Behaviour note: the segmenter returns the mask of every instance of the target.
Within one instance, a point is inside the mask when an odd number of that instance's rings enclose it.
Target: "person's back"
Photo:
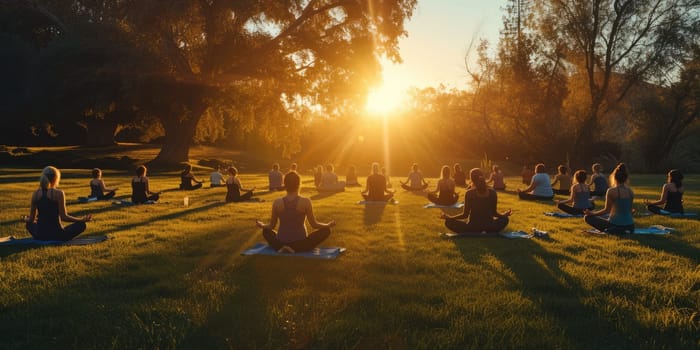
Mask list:
[[[409,186],[412,188],[421,188],[423,184],[423,178],[424,180],[422,173],[419,171],[413,171],[408,174]]]
[[[629,226],[634,224],[632,212],[633,193],[630,188],[623,186],[617,186],[608,190],[613,191],[615,195],[614,204],[612,207],[609,220],[611,224],[618,226]]]
[[[533,176],[532,180],[535,185],[535,187],[532,192],[533,195],[543,197],[550,197],[554,195],[551,185],[550,179],[548,173],[537,173]]]
[[[590,192],[587,186],[583,183],[580,183],[575,186],[573,195],[574,199],[573,207],[579,209],[588,209],[591,207],[590,196]]]
[[[320,187],[325,188],[331,188],[337,185],[338,183],[338,178],[336,174],[335,173],[327,171],[323,173],[321,181]]]
[[[563,191],[564,190],[568,191],[570,188],[572,184],[572,179],[570,175],[568,174],[556,174],[554,182],[559,184],[559,188],[558,189]]]
[[[384,199],[384,195],[386,188],[386,181],[384,177],[380,174],[370,174],[367,179],[368,199],[373,201],[375,200],[380,201]]]
[[[592,175],[592,183],[594,187],[593,192],[598,193],[605,193],[608,189],[609,186],[606,177],[600,173]]]
[[[672,183],[668,185],[673,189],[669,189],[667,193],[667,199],[665,205],[663,209],[671,213],[684,213],[683,204],[683,200],[682,198],[683,194],[682,190],[678,190]]]
[[[147,200],[147,184],[148,178],[144,177],[137,176],[133,178],[131,183],[132,187],[132,192],[131,201],[134,203],[145,203]]]
[[[279,169],[273,168],[268,174],[269,185],[269,189],[272,190],[284,189],[283,182],[283,174]]]
[[[59,213],[59,205],[54,199],[56,189],[50,188],[52,189],[40,189],[36,192],[41,192],[39,199],[36,201],[36,205],[38,213],[37,224],[37,236],[42,237],[47,237],[52,233],[62,229]]]
[[[300,197],[297,195],[289,195],[282,198],[284,209],[278,214],[280,223],[279,222],[278,239],[284,243],[289,243],[305,239],[307,236],[307,232],[305,224],[306,214],[305,212],[299,210],[299,203]]]
[[[494,181],[493,182],[493,188],[497,190],[504,190],[505,188],[505,184],[503,174],[501,171],[494,171],[490,176],[490,180]]]
[[[216,169],[215,171],[210,174],[210,181],[211,187],[223,186],[225,184],[225,180],[223,174],[218,170],[220,169]]]
[[[104,193],[102,190],[102,185],[99,180],[95,179],[91,179],[90,184],[91,192],[89,197],[98,198],[103,197]]]
[[[455,195],[455,181],[450,178],[443,178],[438,181],[438,189],[439,193],[438,197],[441,201],[444,200],[452,200]]]
[[[462,187],[466,186],[466,174],[460,169],[456,169],[454,175],[454,181],[456,186],[460,186]]]
[[[468,205],[471,211],[469,217],[468,224],[478,227],[484,227],[493,221],[493,215],[496,211],[496,192],[490,188],[486,194],[479,194],[477,188],[470,188],[465,195],[465,206]]]

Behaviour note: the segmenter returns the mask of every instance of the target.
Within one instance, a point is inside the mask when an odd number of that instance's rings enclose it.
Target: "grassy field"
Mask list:
[[[68,205],[71,215],[93,214],[95,221],[88,224],[87,236],[108,234],[113,239],[97,245],[65,247],[0,247],[0,349],[64,348],[113,349],[195,348],[200,349],[256,348],[393,349],[535,348],[540,349],[695,349],[700,348],[700,221],[653,216],[636,218],[638,228],[658,223],[678,229],[671,236],[592,236],[581,233],[586,227],[581,219],[554,219],[541,214],[554,208],[552,204],[519,201],[514,194],[499,194],[499,209],[514,209],[508,230],[528,230],[534,227],[548,231],[553,240],[509,240],[501,238],[441,239],[437,234],[444,230],[438,209],[423,209],[424,196],[398,191],[399,205],[359,206],[359,188],[332,195],[318,195],[305,176],[303,194],[312,197],[317,218],[339,222],[325,245],[347,247],[347,252],[335,261],[240,255],[241,251],[263,239],[253,220],[269,218],[271,201],[280,194],[263,193],[264,203],[223,204],[225,188],[177,191],[178,178],[174,173],[150,176],[153,190],[166,190],[159,205],[122,207],[106,202]],[[30,191],[36,188],[39,170],[0,169],[0,235],[28,236],[18,217],[28,213]],[[69,199],[88,194],[89,170],[65,170],[61,186]],[[656,198],[665,177],[632,175],[639,210],[643,198]],[[690,176],[686,183],[685,205],[688,211],[700,212],[700,176]],[[106,185],[121,187],[117,197],[128,198],[130,173],[105,171]],[[243,186],[266,187],[266,175],[242,174]],[[186,194],[191,205],[182,206]]]

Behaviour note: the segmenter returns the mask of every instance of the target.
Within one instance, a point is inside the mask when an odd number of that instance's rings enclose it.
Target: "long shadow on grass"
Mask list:
[[[75,278],[67,276],[67,283],[58,283],[57,288],[42,290],[42,284],[30,288],[33,294],[14,304],[0,303],[0,322],[3,326],[3,337],[0,348],[7,349],[60,348],[90,348],[94,349],[117,348],[176,348],[180,341],[196,329],[195,323],[192,319],[197,310],[210,310],[215,308],[216,300],[228,300],[231,292],[215,288],[219,283],[226,283],[219,267],[200,271],[197,262],[210,256],[212,252],[224,246],[228,253],[239,248],[244,241],[233,236],[217,234],[203,239],[202,235],[191,237],[192,245],[186,245],[185,256],[179,247],[166,246],[156,252],[125,257],[102,266],[90,274]],[[49,264],[65,264],[67,261],[53,261]],[[240,323],[247,324],[250,319],[238,319]],[[177,302],[191,305],[187,307],[177,306]],[[83,249],[83,247],[69,247],[69,249]],[[249,301],[254,302],[256,298],[252,297]]]
[[[676,237],[671,236],[671,237],[664,236],[658,237],[639,235],[631,235],[630,238],[638,242],[642,245],[658,251],[662,251],[669,254],[683,257],[689,259],[695,264],[700,264],[700,249],[685,242]]]
[[[385,207],[389,204],[387,203],[370,203],[364,205],[364,211],[363,209],[364,217],[364,225],[369,226],[373,225],[381,221]]]
[[[482,265],[481,260],[483,255],[492,254],[498,258],[503,265],[516,276],[511,281],[513,288],[521,291],[522,295],[537,305],[541,311],[532,317],[540,318],[544,317],[553,319],[552,328],[548,333],[552,335],[563,334],[567,348],[637,348],[629,340],[629,336],[615,332],[615,325],[608,320],[600,317],[600,312],[594,308],[583,304],[581,300],[587,296],[585,290],[575,278],[560,269],[562,262],[571,262],[570,258],[563,255],[549,252],[541,247],[537,242],[529,240],[506,240],[495,238],[468,238],[455,240],[455,244],[460,251],[464,260],[470,264]],[[546,348],[548,344],[538,344]],[[549,343],[549,348],[557,345]],[[535,344],[530,344],[523,347],[531,347]],[[490,269],[486,265],[482,268]]]

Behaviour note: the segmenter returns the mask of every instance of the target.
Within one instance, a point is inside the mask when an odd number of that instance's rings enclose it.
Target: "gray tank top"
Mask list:
[[[284,209],[279,215],[280,224],[279,225],[278,239],[284,243],[289,243],[302,240],[307,237],[307,233],[305,225],[305,213],[299,212],[297,208],[299,196],[292,200],[287,200],[287,197],[283,197]]]

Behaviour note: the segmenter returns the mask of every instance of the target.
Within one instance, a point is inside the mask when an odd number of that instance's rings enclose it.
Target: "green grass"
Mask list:
[[[176,191],[178,179],[175,174],[150,175],[153,190],[167,190],[158,205],[122,207],[106,202],[68,205],[71,215],[93,214],[95,221],[88,224],[87,236],[107,234],[114,238],[102,244],[68,247],[0,247],[0,349],[62,348],[113,349],[194,348],[202,349],[265,348],[381,349],[388,348],[459,349],[471,348],[618,349],[697,349],[700,345],[700,221],[651,216],[636,219],[639,227],[658,223],[678,229],[673,235],[661,237],[597,237],[580,233],[586,227],[581,219],[555,219],[541,215],[554,205],[520,201],[512,194],[499,194],[499,209],[515,209],[508,230],[528,230],[534,226],[549,231],[553,241],[486,238],[450,240],[437,237],[444,229],[437,209],[423,209],[424,197],[399,191],[399,206],[358,206],[359,189],[322,197],[306,183],[303,194],[312,197],[318,220],[335,219],[338,223],[325,245],[347,247],[347,252],[337,260],[327,261],[240,255],[241,251],[263,239],[253,220],[268,220],[272,200],[281,194],[262,194],[263,203],[223,204],[225,189],[204,189],[190,192]],[[0,235],[28,236],[18,217],[28,213],[30,193],[37,185],[37,170],[0,169]],[[61,186],[69,199],[88,194],[89,170],[65,170]],[[657,197],[665,176],[632,176],[637,199]],[[700,212],[700,176],[689,176],[685,201],[687,211]],[[106,185],[121,187],[117,197],[128,197],[130,173],[105,171]],[[266,175],[242,174],[243,186],[266,187]],[[181,199],[188,194],[190,207],[184,207]]]

